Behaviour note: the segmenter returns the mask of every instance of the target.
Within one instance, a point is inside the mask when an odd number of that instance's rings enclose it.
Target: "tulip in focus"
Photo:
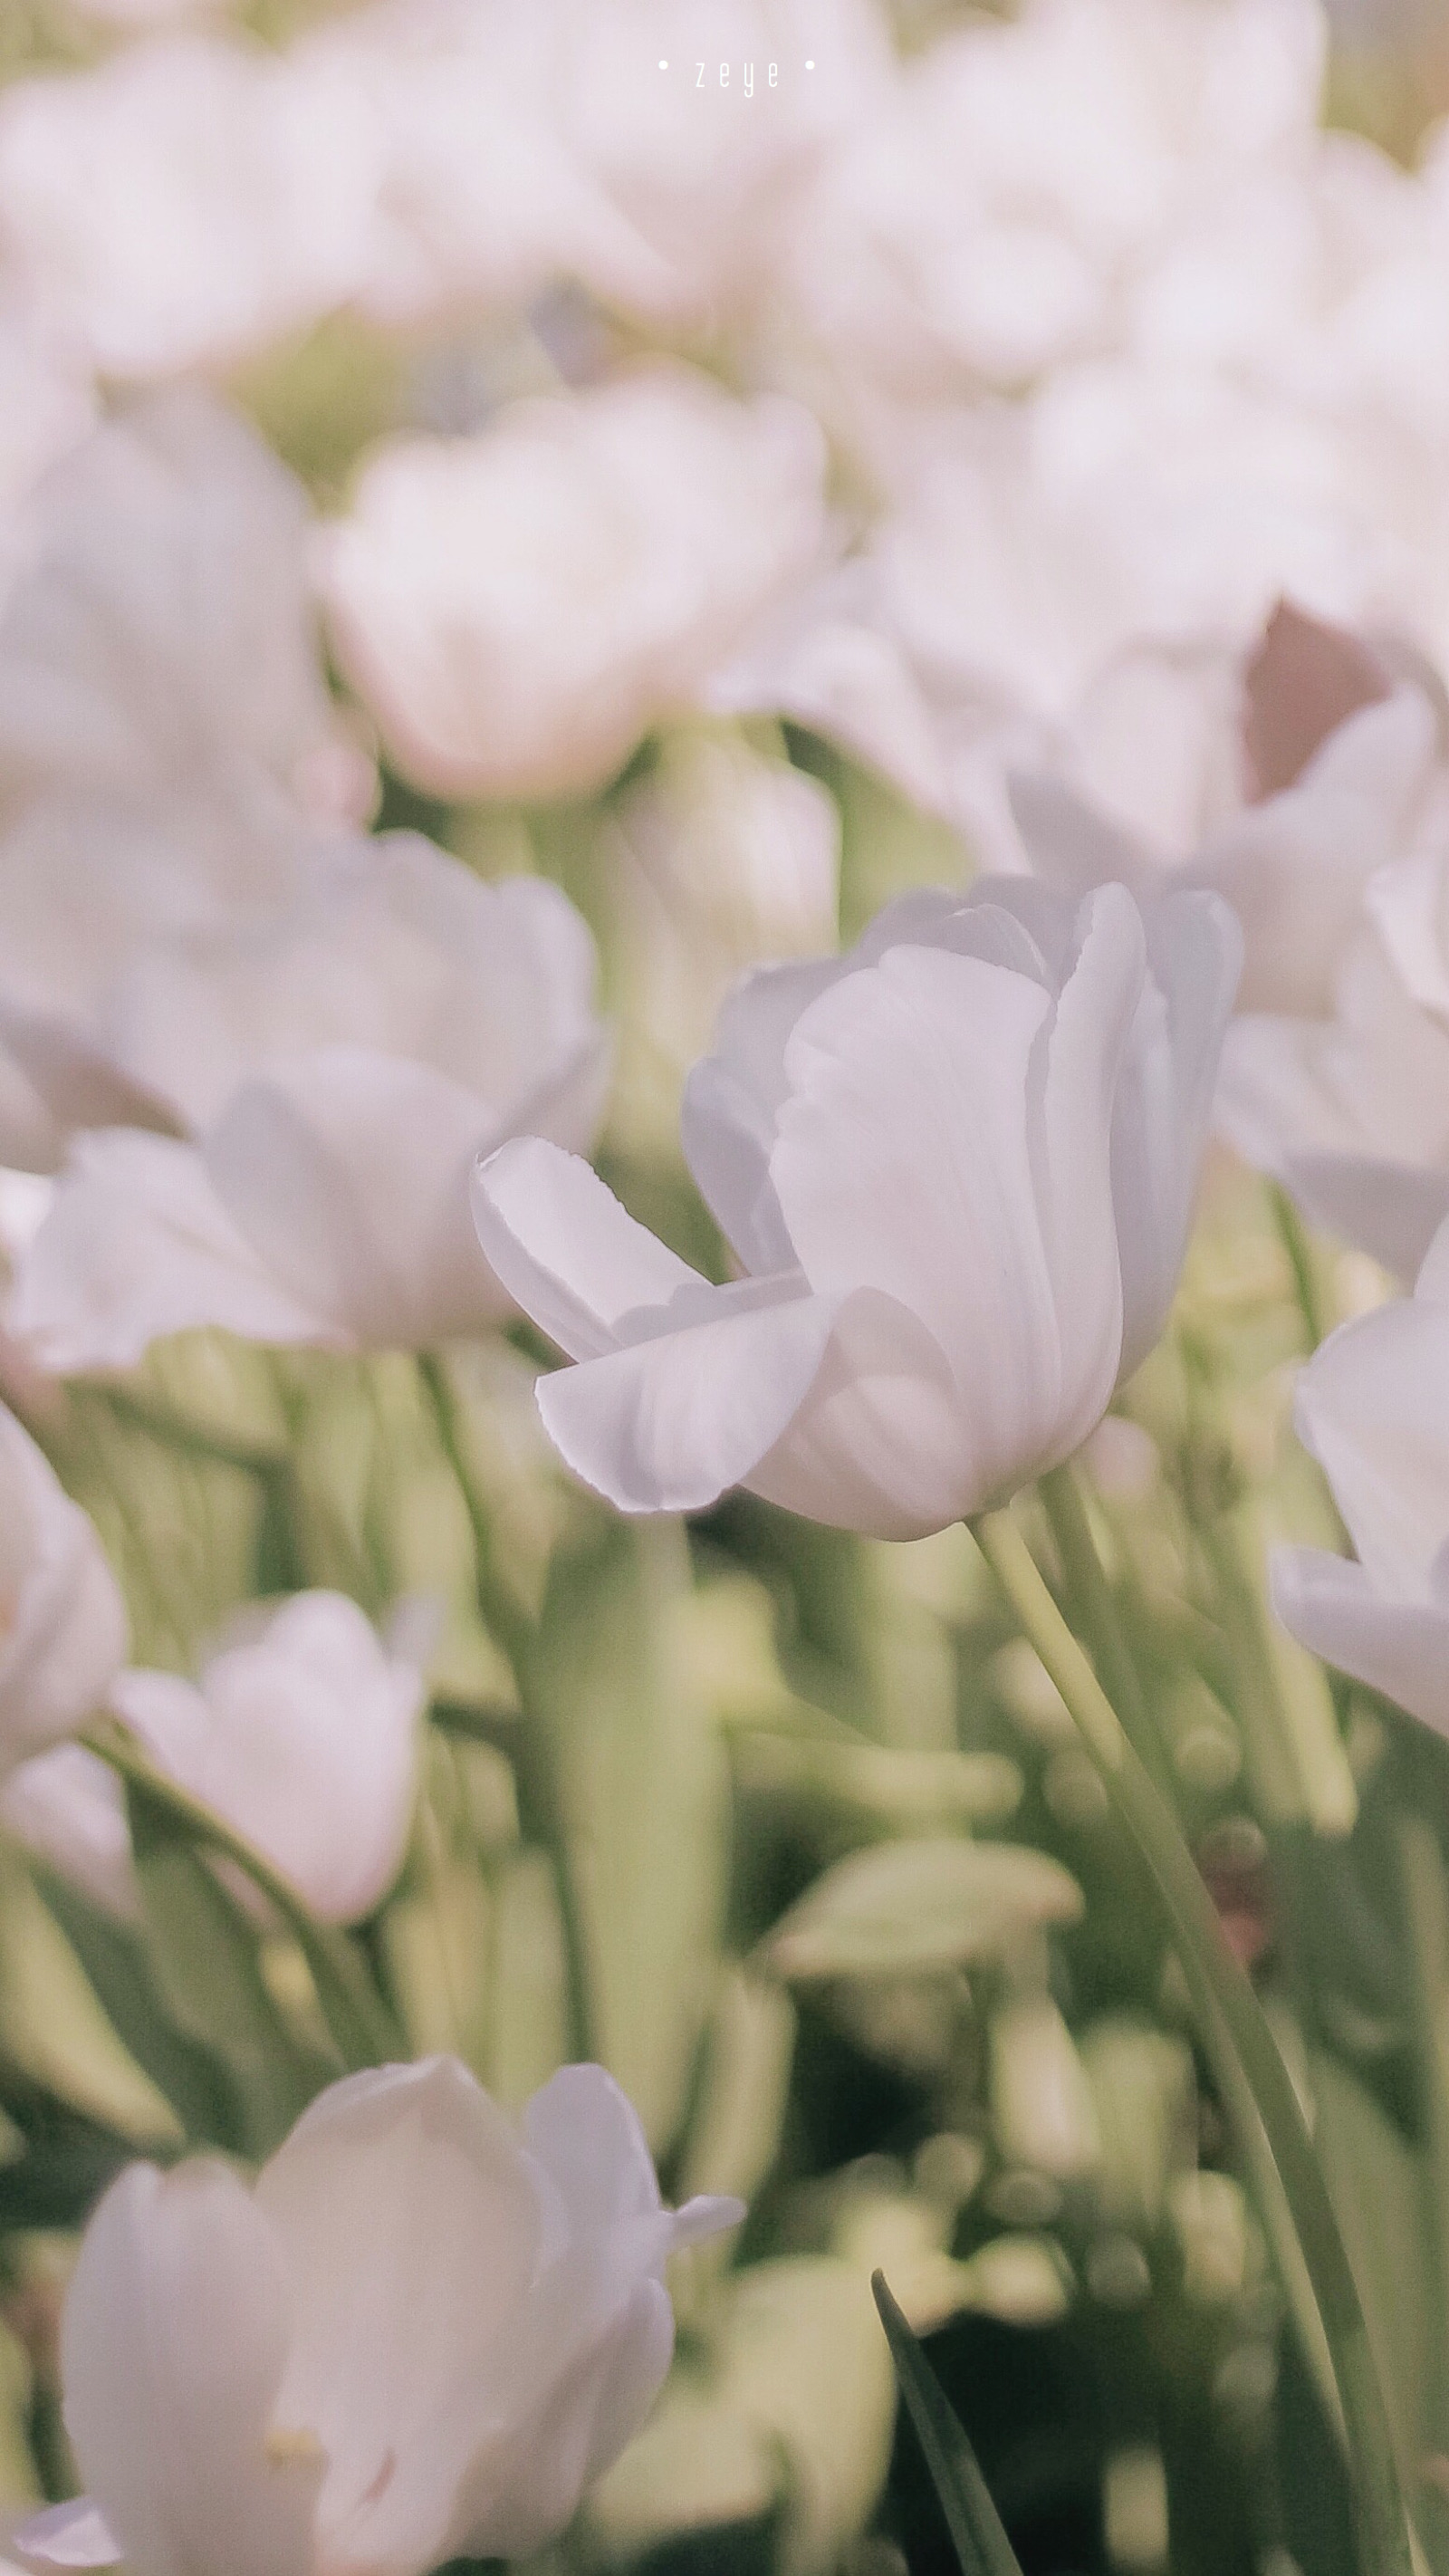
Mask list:
[[[362,471],[350,516],[324,531],[317,555],[319,587],[340,659],[405,774],[443,797],[547,797],[594,788],[610,777],[654,720],[696,700],[708,674],[780,592],[812,566],[824,542],[822,439],[810,415],[779,398],[736,404],[703,376],[662,364],[570,399],[545,399],[512,406],[481,436],[447,442],[411,439],[380,449]]]
[[[1217,1057],[1241,956],[1232,916],[1212,897],[1175,898],[1144,918],[1123,888],[1105,888],[1079,910],[1042,888],[989,880],[967,896],[919,893],[888,909],[846,959],[764,970],[744,982],[723,1012],[715,1050],[686,1086],[683,1141],[691,1168],[745,1275],[717,1288],[629,1219],[590,1169],[539,1140],[519,1139],[478,1171],[474,1209],[488,1256],[527,1313],[581,1365],[540,1381],[543,1420],[567,1464],[625,1511],[701,1510],[735,1483],[818,1521],[895,1539],[923,1535],[994,1504],[1079,1447],[1162,1328],[1184,1249]]]
[[[664,2272],[672,2251],[738,2222],[739,2202],[703,2198],[666,2210],[634,2110],[601,2067],[568,2066],[528,2103],[518,2133],[458,2061],[441,2058],[354,2075],[321,2094],[250,2188],[226,2165],[196,2158],[167,2173],[135,2164],[111,2187],[89,2225],[67,2301],[61,2338],[66,2424],[89,2495],[34,2518],[22,2536],[27,2553],[63,2566],[129,2563],[158,2576],[419,2576],[450,2558],[524,2557],[554,2537],[641,2424],[668,2369],[675,2327]]]
[[[1324,1471],[1353,1544],[1358,1562],[1305,1546],[1277,1549],[1272,1564],[1272,1600],[1282,1622],[1302,1644],[1439,1731],[1449,1735],[1449,1229],[1438,1234],[1411,1299],[1391,1302],[1342,1326],[1322,1345],[1300,1378],[1294,1416],[1300,1437]]]
[[[78,1729],[97,1711],[126,1656],[127,1620],[122,1597],[91,1522],[83,1510],[65,1494],[50,1464],[15,1417],[0,1407],[0,1773]]]

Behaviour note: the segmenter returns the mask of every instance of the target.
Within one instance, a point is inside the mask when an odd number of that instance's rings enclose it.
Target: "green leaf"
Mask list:
[[[586,1542],[555,1557],[538,1638],[528,1653],[526,1729],[547,1727],[555,1789],[586,1937],[596,2051],[634,2101],[655,2150],[671,2141],[680,2124],[695,2056],[717,1982],[725,1902],[729,1783],[718,1727],[694,1673],[690,1632],[695,1606],[685,1534],[678,1522],[592,1524]]]
[[[767,1957],[778,1974],[792,1980],[919,1973],[968,1964],[1014,1946],[1027,1931],[1079,1919],[1084,1903],[1077,1883],[1058,1862],[1029,1847],[941,1837],[890,1842],[853,1854],[826,1871],[783,1918],[768,1942]]]
[[[872,2287],[905,2401],[964,2576],[1021,2576],[1019,2565],[970,2445],[881,2271],[872,2276]]]
[[[242,2103],[246,2153],[261,2158],[279,2144],[319,2086],[336,2069],[319,2068],[288,2029],[268,1991],[260,1967],[258,1936],[213,1872],[148,1795],[133,1788],[129,1792],[133,1848],[167,2014],[183,2033],[222,2052]]]
[[[135,2060],[171,2104],[190,2142],[204,2141],[234,2151],[244,2143],[235,2088],[223,2058],[210,2046],[176,2029],[163,2007],[159,1985],[143,1934],[113,1919],[57,1874],[35,1867],[32,1871],[42,1898],[76,1955],[106,2015]]]

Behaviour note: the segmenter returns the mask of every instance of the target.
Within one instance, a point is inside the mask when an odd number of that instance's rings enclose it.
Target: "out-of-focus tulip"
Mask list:
[[[196,1684],[161,1671],[128,1670],[115,1681],[107,1700],[160,1768],[211,1808],[281,1872],[320,1920],[347,1924],[372,1912],[390,1888],[403,1858],[414,1802],[423,1680],[413,1663],[388,1651],[361,1610],[341,1594],[317,1590],[294,1596],[259,1622],[250,1619],[202,1665]]]
[[[120,1123],[170,1127],[169,1107],[118,1065],[110,1039],[115,987],[131,962],[155,942],[254,923],[287,906],[330,849],[349,773],[361,802],[368,766],[341,735],[323,681],[300,563],[307,508],[300,489],[250,429],[211,397],[191,389],[155,398],[97,432],[44,482],[27,513],[27,561],[0,616],[0,867],[5,887],[5,942],[0,968],[0,1157],[12,1164],[54,1169],[74,1129]]]
[[[412,1348],[486,1327],[508,1311],[508,1296],[483,1261],[469,1219],[467,1175],[477,1153],[524,1129],[581,1149],[593,1142],[608,1069],[607,1037],[593,1009],[594,946],[581,920],[554,886],[530,877],[490,885],[420,838],[367,843],[271,937],[150,955],[117,1002],[116,1058],[197,1134],[195,1142],[119,1129],[81,1138],[16,1281],[10,1321],[42,1365],[58,1371],[131,1366],[158,1335],[209,1322],[262,1341]]]
[[[80,1744],[62,1743],[21,1763],[0,1786],[0,1824],[34,1856],[74,1883],[99,1908],[125,1921],[139,1916],[141,1901],[135,1873],[124,1791],[117,1773],[103,1760]]]
[[[1124,889],[1103,890],[1078,913],[1047,889],[996,882],[968,896],[918,894],[887,910],[848,958],[763,971],[743,984],[722,1015],[716,1053],[690,1076],[683,1125],[690,1167],[747,1276],[715,1288],[630,1220],[586,1166],[533,1139],[516,1142],[479,1171],[474,1207],[487,1253],[521,1305],[581,1365],[540,1381],[543,1420],[568,1464],[625,1510],[699,1510],[737,1483],[817,1520],[896,1538],[923,1534],[994,1503],[1080,1445],[1161,1327],[1180,1263],[1219,1044],[1240,961],[1232,917],[1210,897],[1162,906],[1148,929]]]
[[[1310,1220],[1369,1253],[1407,1283],[1414,1279],[1449,1208],[1449,1033],[1411,1001],[1373,934],[1366,932],[1350,949],[1339,976],[1334,1017],[1313,1020],[1290,1014],[1245,1014],[1227,1030],[1214,1123],[1248,1162],[1282,1180]]]
[[[740,741],[683,730],[669,739],[649,774],[622,801],[609,855],[623,986],[624,1057],[620,1085],[625,1115],[647,1140],[663,1118],[672,1138],[680,1083],[708,1043],[719,1007],[740,973],[764,961],[817,954],[837,944],[840,822],[833,799],[815,779],[780,759],[763,759]]]
[[[126,1656],[127,1620],[119,1589],[87,1514],[65,1494],[49,1463],[15,1417],[0,1407],[0,1772],[67,1735],[94,1714]]]
[[[669,2366],[674,2322],[663,2271],[673,2250],[739,2222],[739,2202],[704,2198],[667,2211],[634,2110],[600,2067],[567,2067],[531,2099],[517,2133],[461,2064],[441,2058],[352,2076],[321,2095],[249,2189],[229,2167],[197,2158],[167,2173],[135,2164],[113,2185],[90,2223],[66,2303],[61,2348],[67,2426],[90,2494],[25,2526],[26,2552],[64,2566],[132,2563],[175,2576],[420,2576],[452,2557],[526,2557],[564,2528],[585,2490],[637,2432]]]
[[[0,248],[19,293],[77,343],[102,375],[144,381],[234,360],[316,320],[352,293],[367,240],[377,174],[371,130],[331,92],[319,100],[300,66],[277,54],[217,36],[156,34],[82,73],[42,74],[11,84],[0,103]]]
[[[1321,1346],[1299,1380],[1295,1418],[1300,1437],[1324,1470],[1357,1554],[1357,1562],[1303,1546],[1275,1551],[1271,1592],[1279,1617],[1301,1643],[1441,1732],[1449,1733],[1449,1287],[1449,1233],[1437,1236],[1412,1299],[1391,1303],[1344,1325]]]
[[[822,440],[810,415],[783,401],[735,404],[702,376],[658,365],[570,401],[549,398],[512,407],[482,436],[448,442],[407,439],[380,450],[363,470],[350,516],[322,532],[317,575],[339,654],[401,767],[426,787],[446,796],[546,796],[600,785],[658,716],[692,703],[710,671],[775,595],[813,563],[823,541]]]

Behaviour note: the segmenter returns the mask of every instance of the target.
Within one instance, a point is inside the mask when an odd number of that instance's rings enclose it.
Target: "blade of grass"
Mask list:
[[[967,2438],[946,2399],[920,2345],[879,2269],[872,2274],[872,2289],[904,2400],[964,2576],[1021,2576],[1019,2564]]]

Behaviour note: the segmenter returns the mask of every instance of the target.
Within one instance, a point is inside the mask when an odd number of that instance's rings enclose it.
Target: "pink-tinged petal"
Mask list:
[[[1440,1602],[1380,1595],[1362,1566],[1318,1550],[1298,1547],[1275,1549],[1271,1563],[1271,1589],[1275,1611],[1292,1636],[1330,1665],[1379,1692],[1418,1719],[1449,1736],[1449,1608]]]
[[[507,2120],[457,2060],[435,2059],[347,2078],[319,2097],[260,2175],[256,2198],[283,2246],[296,2286],[296,2321],[280,2403],[281,2420],[313,2424],[329,2455],[319,2511],[322,2563],[365,2568],[370,2576],[414,2576],[443,2557],[460,2485],[484,2426],[513,2412],[512,2355],[540,2244],[542,2213],[532,2168]]]
[[[1162,888],[1164,868],[1129,830],[1109,817],[1052,770],[1018,769],[1009,773],[1008,788],[1012,816],[1034,869],[1053,886],[1080,899],[1107,883],[1126,885],[1144,901]]]
[[[624,1512],[700,1511],[746,1479],[778,1441],[807,1395],[829,1343],[839,1301],[811,1297],[796,1279],[772,1279],[713,1288],[702,1282],[678,1292],[670,1308],[653,1312],[649,1337],[539,1380],[538,1403],[545,1426],[566,1464]]]
[[[1282,1181],[1311,1223],[1371,1256],[1408,1285],[1415,1280],[1436,1233],[1449,1212],[1449,1170],[1348,1153],[1293,1152],[1283,1157]]]
[[[63,1490],[49,1462],[16,1418],[0,1409],[0,1769],[70,1734],[96,1710],[127,1651],[128,1621],[122,1597],[89,1517]]]
[[[98,2508],[89,2497],[81,2497],[40,2511],[21,2526],[14,2539],[14,2546],[26,2556],[57,2566],[71,2568],[115,2565],[125,2554]]]
[[[1329,736],[1355,712],[1388,698],[1392,686],[1384,666],[1371,645],[1351,631],[1310,616],[1285,599],[1279,601],[1244,672],[1242,728],[1245,788],[1249,802],[1261,801],[1291,787]]]
[[[8,1327],[42,1366],[58,1374],[124,1369],[136,1366],[154,1339],[207,1323],[263,1342],[337,1344],[343,1337],[328,1317],[290,1295],[271,1275],[218,1198],[200,1155],[190,1145],[120,1129],[80,1139],[46,1219],[20,1269],[10,1303]]]
[[[1449,1533],[1449,1310],[1416,1298],[1382,1307],[1341,1327],[1321,1346],[1299,1378],[1295,1409],[1299,1436],[1323,1468],[1362,1564],[1376,1591],[1388,1599],[1428,1599],[1433,1566]]]
[[[276,2413],[287,2348],[291,2286],[278,2240],[249,2193],[228,2167],[198,2159],[163,2176],[152,2166],[133,2166],[111,2187],[88,2228],[64,2312],[61,2348],[67,2426],[91,2496],[132,2562],[152,2576],[312,2576],[314,2508],[323,2465],[308,2422]]]
[[[140,1920],[143,1905],[134,1865],[124,1791],[114,1770],[79,1744],[63,1743],[18,1765],[0,1789],[0,1822],[27,1850],[76,1885],[93,1903],[122,1920]]]
[[[1028,1138],[1028,1087],[1035,1044],[1051,1006],[1040,984],[977,960],[931,949],[900,946],[874,967],[840,979],[801,1016],[786,1050],[791,1096],[780,1113],[770,1171],[792,1241],[811,1288],[834,1300],[868,1287],[912,1313],[947,1358],[994,1485],[1046,1443],[1061,1402],[1060,1332]]]
[[[572,1358],[588,1361],[614,1349],[628,1317],[666,1306],[677,1290],[707,1284],[626,1212],[585,1161],[537,1137],[521,1137],[501,1147],[476,1169],[473,1180],[473,1215],[485,1256],[513,1300]]]

